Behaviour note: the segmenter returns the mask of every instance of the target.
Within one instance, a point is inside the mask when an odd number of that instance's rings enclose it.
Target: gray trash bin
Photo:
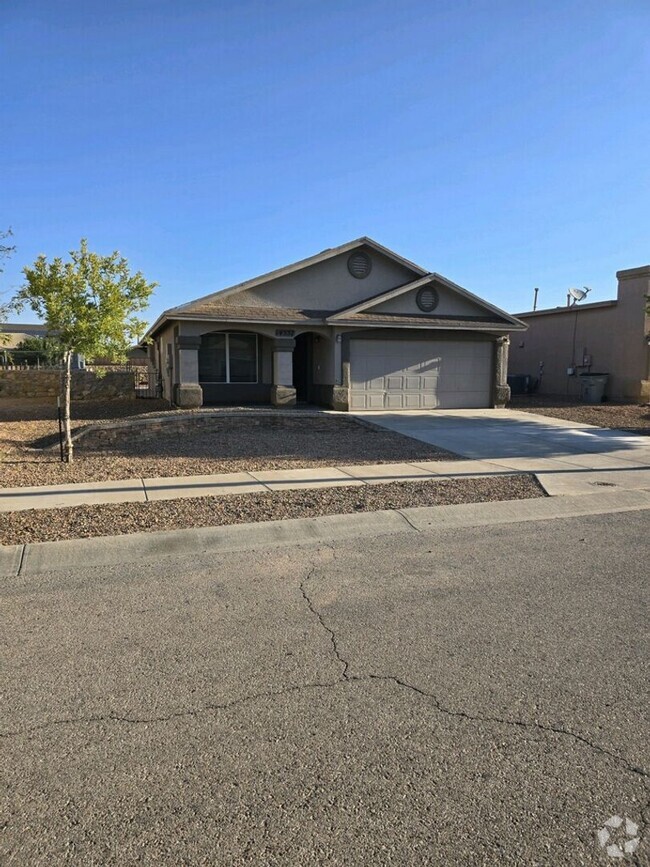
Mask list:
[[[608,374],[602,373],[580,374],[581,390],[580,398],[584,402],[594,404],[602,402],[603,400],[608,380]]]

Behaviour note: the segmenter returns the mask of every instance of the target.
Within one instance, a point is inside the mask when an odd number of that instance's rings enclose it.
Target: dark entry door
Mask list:
[[[296,391],[296,398],[298,402],[308,403],[311,401],[312,367],[313,363],[312,354],[312,333],[304,333],[296,337],[296,343],[293,355],[293,380]]]

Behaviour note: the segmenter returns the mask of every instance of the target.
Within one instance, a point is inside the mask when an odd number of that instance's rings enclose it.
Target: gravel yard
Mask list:
[[[585,404],[560,396],[536,395],[513,396],[508,408],[576,422],[610,428],[616,428],[650,436],[650,405],[608,402],[597,404]]]
[[[521,474],[471,479],[450,479],[419,482],[399,482],[374,485],[277,492],[219,497],[207,497],[144,503],[133,503],[0,513],[0,544],[7,545],[75,538],[244,523],[411,507],[536,498],[546,496],[533,476]]]
[[[13,487],[136,478],[165,477],[276,469],[421,460],[452,459],[457,456],[438,448],[389,431],[360,424],[352,418],[331,415],[301,416],[299,411],[280,427],[270,424],[249,425],[244,418],[236,428],[221,432],[216,421],[214,427],[180,435],[163,432],[154,438],[144,438],[130,432],[115,446],[93,450],[79,441],[72,465],[61,464],[57,450],[37,448],[33,444],[56,433],[55,407],[32,402],[2,400],[0,406],[0,487]],[[133,400],[93,404],[89,401],[74,405],[73,416],[79,425],[143,414],[143,407],[155,416],[167,405],[162,402]]]

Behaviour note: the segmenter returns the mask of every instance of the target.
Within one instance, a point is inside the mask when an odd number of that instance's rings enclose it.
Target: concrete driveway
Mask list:
[[[650,437],[512,410],[473,409],[461,410],[370,412],[355,413],[359,418],[383,428],[447,449],[465,458],[483,462],[485,470],[503,468],[536,473],[550,494],[593,492],[593,485],[650,489]]]

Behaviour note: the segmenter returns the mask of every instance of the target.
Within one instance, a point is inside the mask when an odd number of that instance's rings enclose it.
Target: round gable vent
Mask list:
[[[416,297],[416,301],[418,308],[424,312],[431,312],[438,306],[439,300],[439,296],[437,290],[427,285],[419,290]]]
[[[352,276],[358,279],[362,279],[366,277],[370,274],[372,266],[372,262],[368,254],[364,252],[354,252],[348,259],[347,266],[349,271]]]

